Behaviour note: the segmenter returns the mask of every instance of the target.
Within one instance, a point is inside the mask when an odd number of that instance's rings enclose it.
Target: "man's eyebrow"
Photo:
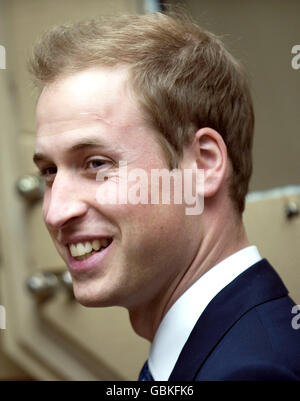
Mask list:
[[[94,147],[104,147],[104,144],[97,140],[90,139],[86,140],[83,140],[73,145],[65,151],[68,153],[70,153]],[[48,161],[50,159],[46,155],[41,152],[35,152],[33,156],[33,160],[36,165],[40,162],[44,161]]]
[[[67,151],[68,152],[72,152],[85,149],[87,148],[96,147],[104,147],[104,143],[97,140],[89,139],[87,140],[83,140],[71,146]]]
[[[37,163],[48,160],[48,157],[42,153],[40,152],[35,152],[33,156],[33,162],[37,165],[39,164]]]

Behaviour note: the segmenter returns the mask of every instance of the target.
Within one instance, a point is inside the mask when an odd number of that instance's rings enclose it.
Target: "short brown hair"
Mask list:
[[[184,146],[190,143],[196,131],[204,127],[213,128],[221,134],[226,145],[232,168],[232,175],[230,183],[230,197],[241,214],[245,206],[245,199],[252,171],[252,148],[254,124],[253,106],[245,72],[241,66],[229,53],[220,39],[213,34],[199,27],[188,18],[160,13],[142,15],[111,17],[74,23],[55,27],[46,33],[35,46],[30,63],[30,69],[38,83],[44,86],[66,75],[99,65],[103,66],[128,65],[132,88],[149,121],[158,132],[169,160],[170,168],[175,168],[182,154]]]

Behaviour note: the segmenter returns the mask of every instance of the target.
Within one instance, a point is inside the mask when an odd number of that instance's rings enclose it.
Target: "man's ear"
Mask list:
[[[215,195],[225,180],[228,163],[227,148],[221,135],[216,131],[210,128],[202,128],[196,132],[192,145],[192,149],[198,169],[202,169],[204,172],[204,197],[209,197]]]

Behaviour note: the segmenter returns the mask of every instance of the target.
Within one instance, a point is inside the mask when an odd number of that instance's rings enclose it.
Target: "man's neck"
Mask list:
[[[233,219],[231,223],[222,225],[218,221],[218,231],[211,227],[207,231],[202,240],[198,251],[191,264],[183,271],[181,276],[160,295],[146,305],[141,305],[137,308],[129,310],[131,324],[136,333],[152,342],[159,325],[164,316],[179,297],[197,280],[206,272],[211,268],[226,258],[238,251],[248,246],[249,242],[242,222],[238,222]],[[220,233],[219,226],[224,227]]]

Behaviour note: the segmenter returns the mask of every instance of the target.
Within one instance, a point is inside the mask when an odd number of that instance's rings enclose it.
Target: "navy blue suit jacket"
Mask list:
[[[232,381],[239,380],[280,381],[300,380],[300,329],[292,328],[292,308],[295,304],[288,295],[288,291],[278,275],[267,260],[263,259],[245,271],[215,296],[198,320],[189,337],[168,380],[173,381]]]

